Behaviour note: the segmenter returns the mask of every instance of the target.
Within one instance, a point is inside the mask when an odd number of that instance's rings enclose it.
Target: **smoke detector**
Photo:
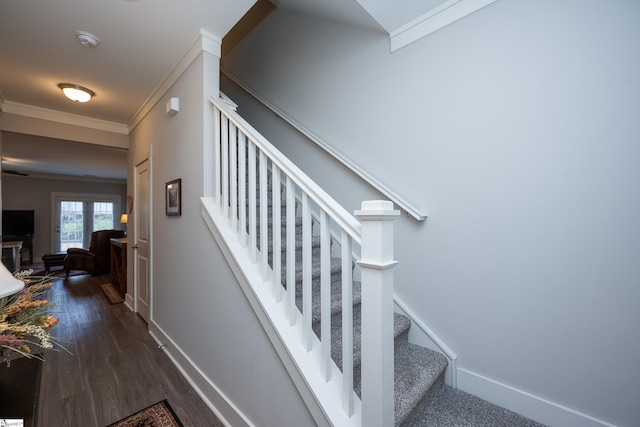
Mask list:
[[[82,45],[86,47],[93,48],[97,46],[99,42],[98,38],[94,35],[85,31],[77,31],[76,34],[79,41]]]

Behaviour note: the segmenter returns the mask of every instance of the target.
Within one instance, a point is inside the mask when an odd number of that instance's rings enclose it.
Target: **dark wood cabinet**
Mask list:
[[[28,264],[33,264],[33,235],[2,235],[2,242],[21,241],[22,245],[21,253],[20,253],[22,260],[22,264],[27,264],[22,256],[24,251],[29,250],[29,260]]]
[[[127,238],[110,238],[111,277],[112,283],[119,291],[122,298],[124,298],[127,291]]]

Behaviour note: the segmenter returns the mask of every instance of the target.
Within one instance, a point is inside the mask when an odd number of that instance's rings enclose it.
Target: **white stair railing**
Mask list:
[[[392,426],[394,422],[393,373],[393,233],[392,220],[399,214],[388,201],[363,202],[356,214],[362,223],[343,208],[234,111],[221,99],[211,98],[214,111],[213,156],[211,167],[213,171],[213,196],[203,198],[203,216],[211,229],[221,235],[265,313],[269,318],[330,423],[334,425]],[[353,266],[357,258],[361,276],[361,344],[362,400],[355,394],[353,380]],[[342,301],[342,373],[331,357],[331,285],[339,282]],[[319,339],[313,328],[313,297],[320,300]],[[319,265],[314,265],[312,254],[319,241]],[[313,293],[313,282],[320,283],[320,292]],[[341,265],[339,279],[332,266]],[[302,289],[296,289],[296,283],[301,277]],[[340,249],[331,246],[334,241]]]

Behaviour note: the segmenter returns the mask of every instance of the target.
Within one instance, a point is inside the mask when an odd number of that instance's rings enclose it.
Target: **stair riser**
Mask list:
[[[439,388],[444,386],[444,370],[425,394],[409,415],[399,424],[396,425],[399,427],[409,427],[413,426],[417,419],[420,415],[427,407],[429,405],[430,399],[433,395]]]

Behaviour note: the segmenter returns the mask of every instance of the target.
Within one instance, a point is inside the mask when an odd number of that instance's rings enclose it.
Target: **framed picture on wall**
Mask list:
[[[181,179],[176,179],[166,183],[166,216],[181,216]]]

